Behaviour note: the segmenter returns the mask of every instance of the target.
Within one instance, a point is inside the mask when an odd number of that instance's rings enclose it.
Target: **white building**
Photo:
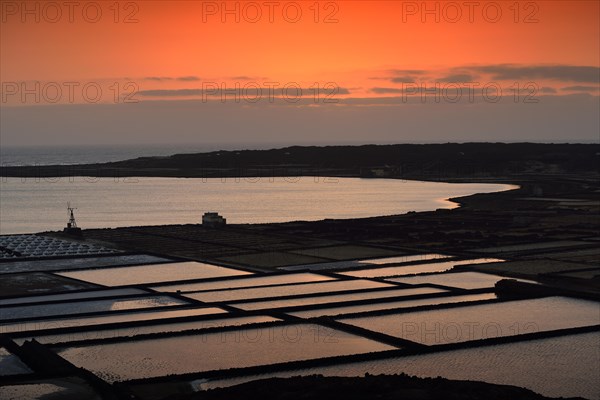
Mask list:
[[[203,215],[202,220],[202,225],[208,227],[221,227],[226,225],[226,219],[221,216],[216,212],[207,212]]]

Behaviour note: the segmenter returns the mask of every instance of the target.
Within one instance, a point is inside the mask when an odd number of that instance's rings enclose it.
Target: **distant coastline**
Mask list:
[[[519,184],[520,177],[526,180],[533,176],[538,177],[569,174],[594,175],[600,172],[600,144],[479,143],[411,144],[344,146],[296,146],[267,150],[223,150],[210,152],[141,157],[121,161],[67,165],[11,166],[4,163],[0,168],[0,177],[54,177],[77,176],[106,177],[194,177],[198,178],[241,177],[321,176],[378,178],[390,178],[455,182],[495,182],[502,181]]]

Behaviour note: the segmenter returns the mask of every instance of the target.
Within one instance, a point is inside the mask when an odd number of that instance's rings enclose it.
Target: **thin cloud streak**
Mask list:
[[[201,89],[202,88],[186,89],[166,89],[144,90],[137,92],[138,95],[148,97],[178,97],[201,96],[212,96],[231,95],[236,94],[242,96],[253,96],[264,95],[266,99],[271,93],[275,97],[281,97],[283,94],[281,87],[264,87],[258,88],[254,87],[246,88],[241,88],[229,87],[224,90],[215,88]],[[316,94],[333,96],[338,95],[350,95],[350,90],[346,88],[333,87],[329,88],[304,88],[290,87],[286,93],[289,96],[295,96],[300,94],[308,97]]]
[[[593,66],[555,65],[523,65],[502,64],[498,65],[490,65],[474,67],[470,67],[471,70],[477,72],[491,74],[493,79],[500,80],[523,79],[531,79],[529,80],[542,79],[578,82],[599,82],[600,78],[600,68]]]
[[[143,78],[144,80],[149,81],[163,82],[168,81],[179,81],[183,82],[198,81],[200,80],[200,78],[196,76],[184,76],[178,77],[158,76],[149,76],[151,77],[147,77]]]

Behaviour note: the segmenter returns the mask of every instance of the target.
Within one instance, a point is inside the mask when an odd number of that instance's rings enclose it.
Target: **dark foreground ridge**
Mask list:
[[[481,382],[449,380],[442,378],[420,378],[403,375],[367,375],[361,378],[310,376],[287,378],[274,378],[249,382],[231,387],[211,390],[188,395],[169,396],[169,400],[223,400],[247,398],[249,394],[254,398],[265,400],[321,399],[340,400],[379,399],[384,400],[399,399],[422,400],[477,400],[481,399],[496,400],[516,399],[523,400],[539,400],[550,399],[526,389],[504,385],[498,385]]]
[[[307,147],[297,146],[268,150],[219,151],[194,154],[181,154],[165,157],[146,157],[116,162],[96,164],[42,166],[16,166],[0,167],[0,176],[25,177],[91,176],[100,177],[152,176],[157,177],[204,177],[309,176],[384,177],[396,178],[461,180],[490,177],[507,177],[522,174],[553,173],[557,174],[572,173],[598,173],[600,144],[468,143],[448,143],[444,144],[415,144]]]

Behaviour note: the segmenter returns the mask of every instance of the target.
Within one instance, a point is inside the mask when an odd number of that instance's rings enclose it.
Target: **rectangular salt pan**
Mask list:
[[[8,334],[29,331],[69,328],[73,327],[96,326],[105,324],[124,323],[138,321],[148,321],[172,318],[200,316],[226,313],[224,309],[213,307],[202,308],[149,311],[90,316],[84,317],[76,317],[56,318],[40,320],[30,320],[22,322],[0,324],[0,333]]]
[[[197,262],[183,262],[177,263],[160,264],[87,270],[82,270],[58,273],[59,275],[97,284],[108,286],[135,285],[140,284],[183,280],[202,279],[252,274],[248,272]]]
[[[346,280],[342,281],[332,281],[317,283],[275,286],[271,287],[230,290],[193,293],[184,296],[205,302],[233,301],[238,300],[265,298],[283,296],[309,294],[328,292],[334,292],[365,289],[374,289],[379,288],[392,287],[392,285],[388,284],[364,280]]]
[[[589,245],[589,242],[579,241],[570,241],[566,240],[564,241],[538,242],[538,243],[523,244],[502,246],[485,248],[481,249],[471,249],[470,251],[481,253],[491,253],[514,252],[535,250],[542,249],[549,249],[567,247],[573,247]]]
[[[298,270],[309,270],[313,271],[342,269],[360,267],[366,267],[370,265],[393,264],[439,259],[446,258],[450,258],[450,256],[439,254],[420,254],[416,255],[399,256],[364,260],[340,261],[312,264],[299,265],[277,268],[281,270],[293,271]]]
[[[86,242],[66,240],[48,236],[25,234],[19,234],[15,235],[0,235],[0,246],[20,255],[20,257],[50,257],[74,255],[84,255],[91,254],[96,255],[101,254],[116,253],[119,251],[90,243]]]
[[[415,288],[362,292],[349,294],[308,297],[292,299],[272,301],[242,303],[234,304],[234,307],[246,310],[257,310],[275,308],[294,307],[310,305],[329,304],[350,301],[356,301],[415,295],[441,293],[446,291],[441,289],[426,287]]]
[[[424,284],[434,284],[458,288],[465,289],[473,289],[494,288],[495,284],[499,281],[507,278],[500,276],[491,274],[475,272],[459,272],[455,273],[436,274],[432,275],[398,278],[390,278],[389,281],[413,285]],[[532,281],[518,280],[522,282],[536,283]]]
[[[538,332],[597,325],[600,323],[599,306],[597,302],[561,297],[549,297],[540,299],[522,300],[467,306],[437,310],[419,311],[381,316],[341,319],[339,321],[389,335],[428,345],[435,345],[460,342]]]
[[[0,320],[4,320],[26,318],[36,318],[55,315],[69,315],[96,312],[103,312],[120,310],[137,309],[181,305],[186,304],[184,301],[166,296],[148,296],[144,297],[125,299],[115,299],[95,300],[38,305],[16,306],[4,307],[0,308]]]
[[[387,264],[403,263],[421,261],[433,260],[438,259],[451,258],[452,256],[440,254],[419,254],[415,255],[411,255],[392,257],[372,259],[366,260],[361,261],[365,263],[382,265]]]
[[[114,297],[131,295],[148,294],[148,292],[134,288],[125,288],[123,289],[118,289],[98,290],[74,293],[70,293],[50,295],[31,296],[7,299],[0,300],[0,305],[7,305],[57,301],[95,298],[104,297]]]
[[[343,275],[362,278],[373,278],[399,276],[427,273],[442,272],[449,270],[458,265],[477,264],[505,261],[500,259],[490,258],[478,258],[480,259],[453,261],[441,262],[411,265],[365,269],[342,272]]]
[[[492,293],[452,296],[435,297],[431,298],[395,301],[358,305],[337,307],[333,307],[310,310],[291,312],[287,314],[302,318],[313,318],[325,316],[334,316],[346,314],[387,310],[408,308],[410,307],[425,306],[478,301],[498,299],[496,295]]]
[[[101,398],[99,394],[85,381],[81,378],[68,376],[63,378],[43,379],[40,380],[34,379],[20,383],[2,385],[0,394],[2,399],[20,400],[39,399],[49,399],[84,399],[97,400]]]
[[[142,254],[130,255],[108,256],[96,257],[74,258],[51,259],[45,260],[34,260],[12,261],[8,263],[0,263],[0,274],[9,273],[24,272],[45,271],[79,269],[86,269],[100,267],[120,266],[130,264],[135,265],[151,263],[165,262],[172,261],[163,258]]]
[[[197,330],[230,326],[238,326],[261,323],[278,321],[279,319],[267,316],[248,316],[244,317],[240,317],[202,321],[192,321],[172,323],[167,323],[144,326],[138,326],[114,329],[77,332],[50,335],[34,336],[27,338],[21,338],[14,340],[21,345],[26,340],[34,338],[39,342],[43,344],[51,344],[87,340],[106,339],[124,337],[132,337],[149,334],[181,332],[191,330]]]
[[[117,343],[56,349],[58,354],[75,365],[92,371],[100,377],[110,382],[214,370],[246,367],[335,356],[366,353],[393,349],[393,347],[358,336],[313,324],[298,324],[260,328],[252,328],[203,334],[131,341]]]
[[[271,276],[249,277],[237,279],[230,279],[210,282],[188,283],[164,286],[155,286],[151,289],[162,292],[174,292],[178,291],[185,292],[192,292],[208,290],[214,290],[250,287],[258,287],[262,286],[295,283],[316,282],[333,280],[333,278],[322,275],[307,273],[299,273],[297,274],[287,274]]]

